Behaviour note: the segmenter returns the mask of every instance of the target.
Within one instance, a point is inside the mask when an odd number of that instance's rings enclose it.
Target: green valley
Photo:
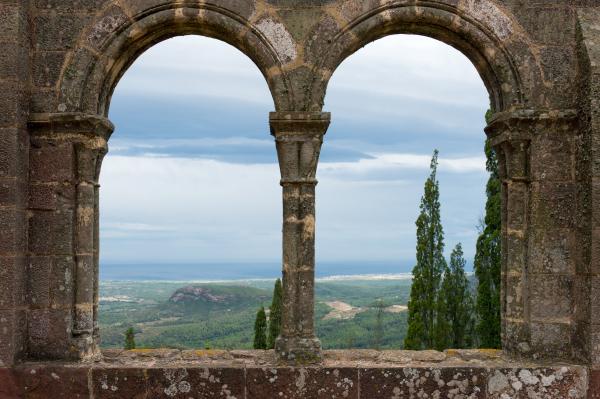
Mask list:
[[[263,304],[267,309],[271,302],[273,280],[251,280],[216,283],[195,283],[152,281],[102,281],[100,289],[100,314],[101,344],[103,348],[123,348],[126,330],[130,327],[134,329],[137,348],[183,348],[248,349],[252,347],[254,319],[258,308]],[[401,348],[407,325],[405,306],[410,292],[410,280],[336,280],[316,282],[316,306],[315,313],[317,333],[325,349],[342,348],[371,348],[394,349]],[[378,323],[376,301],[383,304],[382,313]],[[375,330],[382,332],[376,335]]]

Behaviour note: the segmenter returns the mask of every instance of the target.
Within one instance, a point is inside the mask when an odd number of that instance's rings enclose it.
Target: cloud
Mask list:
[[[117,87],[115,94],[129,96],[141,95],[164,98],[189,100],[200,95],[210,98],[230,99],[247,103],[255,103],[273,106],[267,83],[257,66],[245,55],[234,47],[215,39],[197,36],[185,36],[167,40],[154,46],[141,55],[126,73]]]
[[[212,160],[196,159],[134,157],[108,155],[104,161],[101,176],[101,225],[105,240],[103,244],[103,260],[157,259],[168,261],[201,259],[212,260],[222,257],[246,259],[276,259],[280,256],[281,196],[278,167],[274,164],[230,164]],[[126,252],[130,245],[134,248],[144,247],[142,252]]]
[[[323,162],[318,165],[318,176],[332,179],[355,180],[363,181],[367,180],[372,182],[380,180],[384,181],[395,180],[401,183],[408,172],[415,170],[428,171],[430,166],[431,159],[430,155],[394,153],[371,153],[369,158],[364,158],[354,162]],[[460,173],[485,173],[486,157],[446,158],[439,157],[439,172]]]
[[[145,52],[123,77],[114,94],[109,115],[116,127],[101,175],[101,229],[103,262],[123,262],[280,261],[281,254],[282,201],[275,147],[268,125],[268,113],[275,108],[263,76],[248,58],[230,46],[214,40],[191,36],[166,41]],[[413,260],[415,249],[415,222],[433,148],[441,150],[439,172],[442,212],[447,249],[462,240],[468,258],[474,253],[477,221],[482,214],[485,195],[484,117],[490,101],[476,70],[464,56],[440,42],[416,36],[399,35],[381,39],[354,54],[335,71],[326,95],[324,111],[332,111],[332,122],[325,139],[318,170],[317,203],[317,261]]]

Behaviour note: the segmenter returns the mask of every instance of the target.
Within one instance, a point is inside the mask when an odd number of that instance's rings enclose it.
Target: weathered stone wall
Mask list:
[[[355,399],[404,398],[408,399],[427,398],[499,399],[514,398],[541,399],[587,399],[589,381],[588,370],[582,366],[550,365],[515,363],[504,359],[494,351],[452,351],[445,353],[430,351],[417,352],[403,351],[325,351],[322,366],[286,367],[278,363],[272,351],[182,351],[171,350],[153,351],[139,350],[126,352],[106,351],[103,361],[74,367],[68,364],[36,363],[23,364],[10,371],[0,369],[0,397],[4,399],[89,398],[214,398],[241,399],[278,398],[289,399],[342,398]]]
[[[26,218],[27,198],[29,138],[26,125],[28,114],[30,67],[30,34],[28,23],[29,0],[5,0],[0,6],[0,94],[0,163],[0,366],[4,362],[10,364],[25,354],[27,324],[26,319],[26,271],[27,223]]]
[[[284,326],[276,347],[279,360],[292,363],[321,361],[320,345],[313,328],[314,285],[315,179],[319,154],[331,116],[322,107],[327,85],[337,66],[361,46],[392,33],[424,34],[458,48],[473,62],[489,92],[494,116],[486,131],[499,155],[503,185],[502,275],[503,343],[505,354],[513,358],[580,363],[600,367],[600,278],[597,205],[600,120],[598,113],[600,25],[600,5],[597,0],[522,1],[518,0],[211,0],[4,0],[0,6],[0,182],[0,361],[7,366],[34,359],[79,360],[99,357],[97,320],[99,239],[98,210],[98,175],[113,127],[107,118],[112,91],[122,75],[143,51],[158,42],[177,35],[200,34],[226,41],[250,57],[262,72],[274,97],[275,111],[268,117],[280,164],[283,204],[283,244]]]

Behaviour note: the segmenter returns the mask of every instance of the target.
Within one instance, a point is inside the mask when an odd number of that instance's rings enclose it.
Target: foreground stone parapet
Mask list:
[[[352,399],[407,398],[574,399],[598,398],[598,381],[591,377],[587,368],[575,365],[552,365],[510,362],[497,351],[460,351],[434,352],[350,350],[346,351],[324,351],[322,364],[303,367],[289,367],[278,361],[273,351],[219,351],[135,350],[131,351],[105,351],[102,361],[83,363],[27,363],[11,369],[0,369],[0,399],[77,398],[226,398],[233,399],[276,398],[290,399],[313,398],[348,398]]]

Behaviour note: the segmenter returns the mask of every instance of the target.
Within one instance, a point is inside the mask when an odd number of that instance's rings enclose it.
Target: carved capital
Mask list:
[[[576,133],[578,120],[576,111],[572,110],[542,110],[544,111],[520,109],[495,114],[485,130],[491,144],[498,156],[500,177],[506,179],[528,181],[529,177],[529,161],[530,155],[529,150],[531,143],[537,136],[548,132],[568,135]]]
[[[270,117],[271,134],[275,137],[280,168],[282,185],[300,183],[317,184],[315,179],[317,164],[324,135],[330,123],[330,114],[318,112],[271,112]]]
[[[107,118],[79,113],[61,113],[59,114],[33,114],[28,123],[31,136],[33,140],[41,142],[53,142],[68,143],[73,144],[77,163],[76,168],[78,181],[93,184],[97,184],[102,159],[107,152],[107,141],[115,128]]]
[[[529,140],[512,140],[508,141],[505,141],[495,147],[499,161],[499,174],[502,179],[510,179],[516,181],[529,181],[529,160],[530,156],[529,152],[530,142]]]
[[[105,117],[80,113],[39,113],[31,115],[28,124],[31,136],[77,141],[81,141],[87,138],[98,139],[105,143],[110,137],[114,129],[114,125]]]
[[[493,147],[500,145],[503,142],[515,140],[530,140],[535,136],[541,133],[551,130],[558,132],[564,132],[564,134],[573,134],[577,132],[578,117],[576,110],[542,110],[544,111],[520,109],[521,110],[502,112],[494,114],[489,124],[486,126],[485,131]]]
[[[270,112],[270,123],[271,133],[277,140],[282,139],[288,139],[295,138],[296,140],[309,139],[316,137],[322,138],[326,131],[330,123],[330,113],[326,112]]]

